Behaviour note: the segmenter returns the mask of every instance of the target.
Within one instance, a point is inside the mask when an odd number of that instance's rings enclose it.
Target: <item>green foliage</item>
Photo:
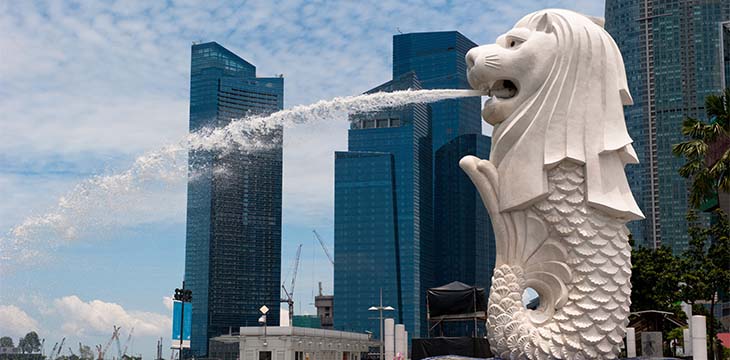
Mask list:
[[[18,346],[23,354],[30,354],[40,352],[41,348],[41,343],[37,333],[34,331],[30,331],[32,332],[27,333],[24,337],[19,339]]]
[[[690,226],[688,230],[690,236],[689,247],[681,261],[683,270],[682,279],[683,285],[681,289],[680,294],[683,300],[691,304],[701,300],[710,301],[711,309],[708,314],[707,321],[708,339],[714,339],[717,333],[718,323],[714,316],[714,309],[718,294],[727,293],[730,289],[730,224],[726,215],[719,209],[715,212],[716,220],[708,229],[697,226],[697,217],[694,211],[690,210],[687,219]],[[715,342],[710,341],[710,354],[716,347]]]
[[[666,338],[668,344],[674,344],[669,349],[672,356],[677,356],[677,346],[683,346],[683,330],[688,327],[678,327],[671,330],[667,333]]]
[[[705,104],[707,116],[712,121],[708,123],[692,118],[686,118],[682,125],[682,134],[690,139],[672,146],[672,151],[675,156],[682,156],[687,160],[679,170],[679,174],[691,181],[691,187],[689,199],[691,205],[696,208],[706,199],[715,195],[718,191],[730,192],[730,149],[727,149],[718,161],[709,168],[705,162],[705,158],[710,144],[724,137],[730,136],[730,89],[726,89],[721,95],[711,95],[707,97]]]
[[[45,358],[40,354],[39,353],[35,354],[27,354],[13,353],[10,353],[6,354],[0,354],[0,360],[45,360]]]
[[[13,339],[10,337],[4,336],[0,338],[0,347],[6,347],[13,348],[14,346]]]
[[[662,247],[655,250],[647,248],[640,248],[632,251],[632,280],[631,307],[632,311],[653,310],[669,311],[677,314],[681,314],[681,309],[677,302],[679,295],[677,284],[681,281],[680,261],[668,247]]]
[[[79,355],[81,359],[94,359],[95,355],[90,346],[86,345],[79,344],[79,350],[80,354]]]

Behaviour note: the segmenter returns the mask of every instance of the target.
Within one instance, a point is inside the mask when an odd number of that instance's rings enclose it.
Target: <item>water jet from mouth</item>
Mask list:
[[[260,141],[261,135],[278,128],[334,119],[347,119],[348,114],[368,112],[420,103],[428,103],[451,99],[484,95],[482,91],[442,89],[438,90],[411,90],[343,97],[290,108],[267,115],[255,115],[233,120],[224,127],[203,130],[190,134],[177,143],[165,146],[137,157],[128,169],[107,175],[97,175],[82,181],[58,200],[56,204],[42,215],[29,216],[8,231],[5,237],[0,238],[0,274],[19,266],[34,264],[41,258],[51,253],[53,249],[88,235],[90,231],[123,226],[125,217],[131,217],[140,206],[139,199],[149,198],[156,188],[193,178],[201,170],[194,165],[189,167],[187,156],[189,151],[215,151],[224,152],[231,149],[255,151],[277,145]]]

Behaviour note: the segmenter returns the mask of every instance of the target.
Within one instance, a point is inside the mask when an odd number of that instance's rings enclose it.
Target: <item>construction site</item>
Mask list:
[[[313,328],[332,329],[333,325],[334,307],[334,295],[325,295],[323,292],[322,282],[318,280],[318,292],[313,298],[314,302],[307,305],[314,305],[316,311],[316,315],[295,315],[294,298],[294,291],[301,258],[303,244],[299,244],[291,267],[287,275],[282,278],[282,290],[283,294],[281,302],[288,304],[288,321],[286,325]],[[321,236],[316,230],[312,230],[313,236],[317,241],[328,261],[333,269],[335,263],[333,257]],[[290,279],[288,286],[286,284],[289,277]]]

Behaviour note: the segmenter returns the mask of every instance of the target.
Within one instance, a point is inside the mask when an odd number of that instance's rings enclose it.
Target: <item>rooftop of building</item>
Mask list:
[[[266,336],[291,336],[314,337],[334,339],[343,339],[361,341],[370,341],[370,335],[365,333],[360,333],[341,331],[337,330],[319,329],[300,327],[278,326],[270,326],[266,328]],[[221,335],[210,340],[228,343],[239,341],[240,337],[253,336],[264,336],[264,326],[258,326],[254,327],[241,327],[238,334]]]
[[[218,43],[214,41],[202,43],[193,43],[192,48],[193,50],[200,49],[208,48],[212,48],[224,54],[229,58],[236,61],[247,65],[248,66],[255,68],[255,66],[249,62],[237,55]]]

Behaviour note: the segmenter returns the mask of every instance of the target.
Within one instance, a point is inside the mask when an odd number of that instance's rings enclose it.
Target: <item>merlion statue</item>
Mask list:
[[[490,159],[482,160],[472,156],[464,157],[459,164],[476,186],[489,212],[496,237],[496,261],[488,305],[488,336],[493,352],[505,359],[610,359],[618,356],[629,315],[631,265],[626,222],[644,218],[629,189],[624,170],[625,163],[638,163],[623,117],[623,106],[632,104],[621,54],[612,38],[602,27],[602,21],[567,10],[544,10],[527,15],[493,44],[472,48],[467,55],[468,77],[471,86],[489,93],[491,99],[486,102],[482,113],[483,119],[494,126]],[[538,292],[540,305],[536,310],[527,310],[522,303],[522,292],[529,287]]]

